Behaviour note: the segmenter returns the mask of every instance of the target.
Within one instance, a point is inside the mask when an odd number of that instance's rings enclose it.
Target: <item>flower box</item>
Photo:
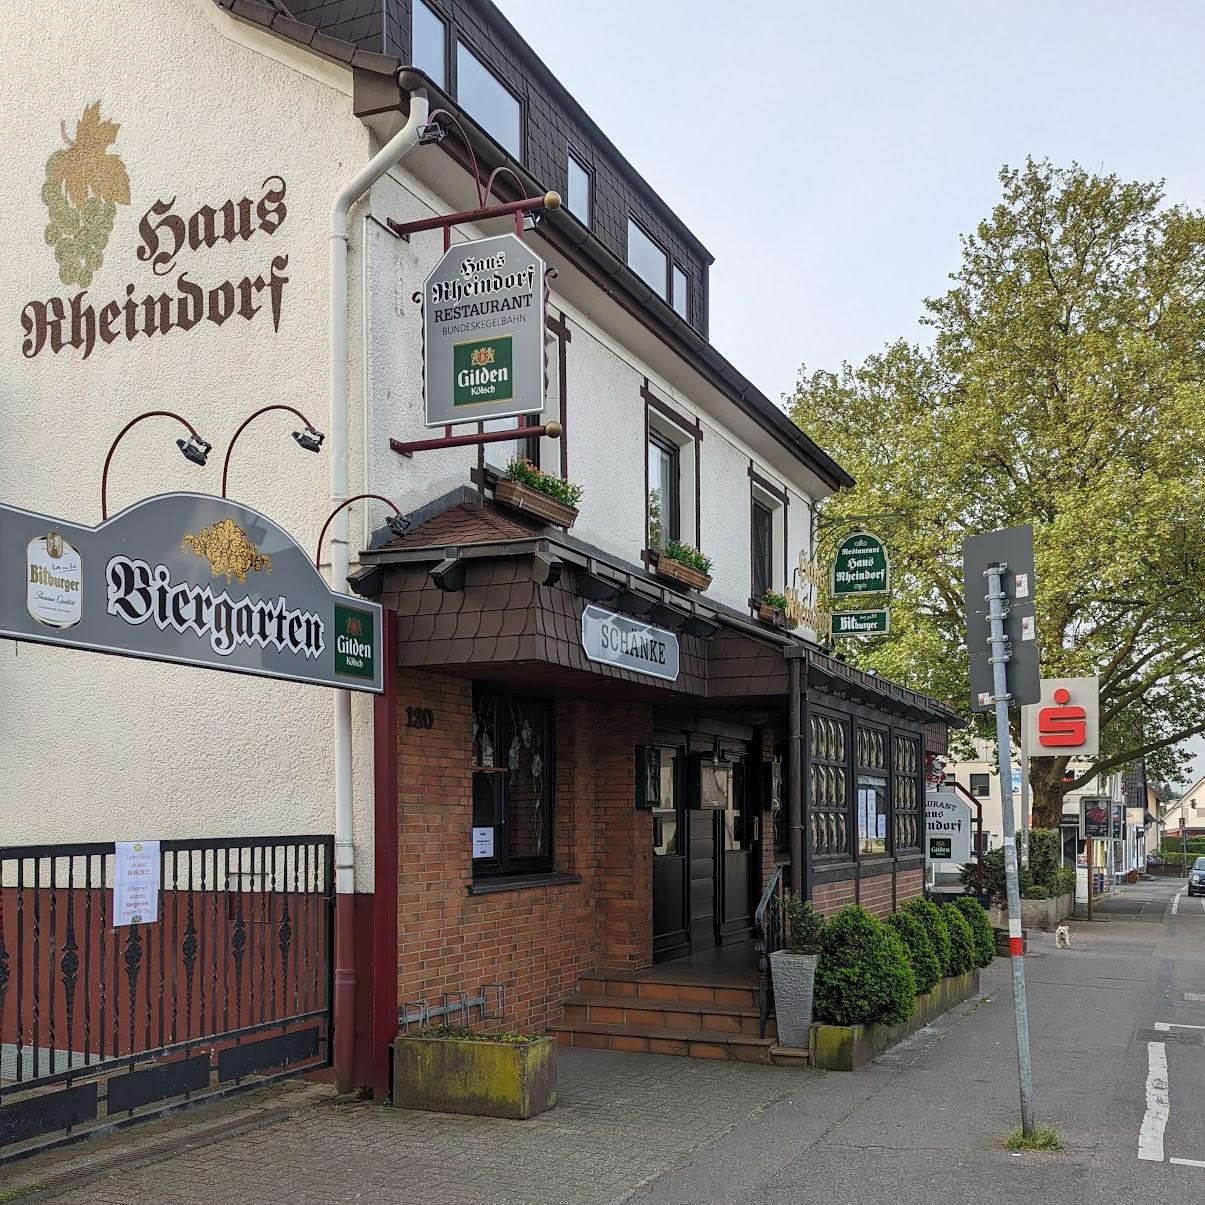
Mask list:
[[[567,529],[571,528],[579,513],[578,509],[561,502],[531,487],[507,478],[499,478],[495,488],[495,500],[514,509],[537,517],[552,525]]]
[[[772,626],[785,629],[787,625],[785,613],[779,608],[760,602],[757,607],[757,612],[759,620]]]
[[[706,591],[712,583],[712,576],[660,553],[656,559],[654,570],[657,575],[700,591]]]
[[[394,1040],[393,1106],[410,1109],[525,1120],[556,1105],[556,1040],[545,1036],[523,1041],[492,1041],[485,1037],[464,1037],[416,1034],[399,1036]]]

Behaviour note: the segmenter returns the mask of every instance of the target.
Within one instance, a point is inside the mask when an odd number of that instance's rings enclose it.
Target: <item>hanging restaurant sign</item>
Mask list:
[[[145,499],[94,528],[0,504],[0,636],[368,692],[382,691],[381,607],[331,591],[309,557],[285,530],[254,510],[211,495],[172,493]]]
[[[883,542],[876,536],[867,532],[856,532],[844,538],[837,547],[832,572],[831,592],[834,597],[881,593],[889,591],[889,559]]]
[[[589,660],[675,682],[679,675],[679,642],[674,633],[604,609],[594,605],[586,605],[582,615],[582,647]]]
[[[446,251],[425,283],[423,296],[425,424],[429,427],[540,413],[545,406],[545,263],[514,234],[457,244]]]
[[[873,610],[843,611],[832,613],[831,620],[832,624],[831,631],[833,636],[853,636],[887,634],[890,630],[890,614],[887,608]]]

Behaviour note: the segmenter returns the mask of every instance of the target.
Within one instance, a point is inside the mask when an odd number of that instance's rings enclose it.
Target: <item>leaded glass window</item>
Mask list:
[[[920,848],[922,835],[921,812],[923,797],[922,762],[919,739],[898,733],[893,736],[892,755],[894,822],[894,847],[896,851]]]
[[[808,725],[809,755],[809,797],[811,808],[811,836],[813,851],[818,858],[848,856],[851,852],[848,807],[848,740],[849,728],[846,720],[812,711]]]

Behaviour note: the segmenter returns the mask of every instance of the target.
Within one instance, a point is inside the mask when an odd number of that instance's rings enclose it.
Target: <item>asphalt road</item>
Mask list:
[[[1205,1198],[1205,903],[1182,896],[1183,880],[1142,883],[1101,907],[1093,923],[1072,922],[1072,949],[1055,951],[1053,934],[1032,933],[1027,964],[1038,1120],[1054,1125],[1067,1145],[1062,1153],[1010,1155],[1001,1141],[1020,1122],[1008,962],[1000,960],[982,976],[984,993],[855,1074],[845,1074],[576,1049],[561,1050],[557,1107],[525,1123],[334,1103],[329,1088],[295,1083],[158,1121],[0,1170],[0,1192],[33,1189],[19,1199],[75,1205],[180,1205],[366,1201],[412,1205],[729,1205],[975,1205],[1012,1200],[1074,1205],[1113,1201],[1189,1205]]]

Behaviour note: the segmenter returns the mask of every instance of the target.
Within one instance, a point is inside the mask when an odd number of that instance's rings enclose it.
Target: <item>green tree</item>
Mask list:
[[[1056,757],[1030,763],[1036,825],[1057,826],[1065,793],[1145,755],[1150,775],[1179,778],[1182,741],[1205,728],[1205,271],[1205,214],[1165,202],[1162,187],[1030,160],[1022,170],[1001,171],[1002,201],[962,244],[962,262],[946,295],[925,301],[925,321],[935,332],[928,347],[897,341],[859,365],[800,375],[790,412],[857,478],[857,486],[826,501],[821,519],[821,556],[846,532],[864,524],[885,536],[893,559],[892,633],[858,642],[857,662],[953,704],[986,736],[985,718],[970,716],[960,551],[967,534],[1032,522],[1037,560],[1036,600],[1043,676],[1101,676],[1101,754],[1084,767]]]

